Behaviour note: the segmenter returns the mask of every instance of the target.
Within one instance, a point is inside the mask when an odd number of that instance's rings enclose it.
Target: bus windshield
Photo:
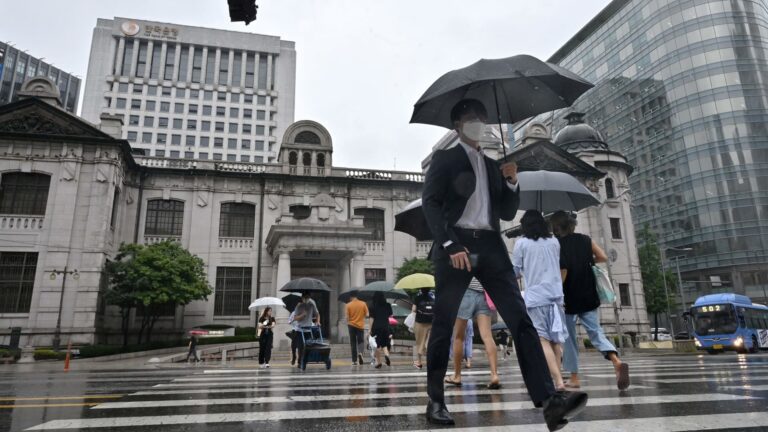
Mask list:
[[[713,305],[694,307],[695,320],[694,324],[696,333],[700,335],[715,334],[730,334],[736,331],[738,326],[732,306],[728,304],[723,304],[719,305]]]

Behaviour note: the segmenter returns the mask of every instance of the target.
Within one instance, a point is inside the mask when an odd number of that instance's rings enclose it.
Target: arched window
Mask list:
[[[288,208],[295,220],[303,220],[309,218],[311,211],[311,207],[304,205],[292,205]]]
[[[320,167],[324,167],[325,165],[325,154],[321,154],[318,154],[316,160],[317,158],[317,166]]]
[[[298,161],[298,156],[296,152],[295,151],[291,151],[289,154],[289,164],[292,165],[297,165]]]
[[[151,235],[181,236],[184,216],[184,204],[182,201],[157,199],[148,201],[145,226],[145,235]]]
[[[30,173],[7,173],[2,175],[0,186],[0,214],[33,215],[45,215],[50,181],[50,176],[44,174]]]
[[[615,193],[613,180],[610,178],[605,179],[605,183],[606,197],[609,199],[615,198]]]
[[[371,240],[376,241],[384,241],[384,211],[379,209],[365,208],[359,208],[354,210],[354,214],[357,216],[362,216],[364,227],[372,229],[373,233]]]
[[[304,152],[302,156],[302,161],[304,166],[310,166],[312,158],[310,153],[308,152]]]
[[[247,203],[221,203],[219,237],[237,237],[254,238],[255,213],[255,205]]]
[[[302,131],[295,138],[294,142],[298,144],[317,144],[317,145],[321,144],[320,138],[314,133],[309,131]]]

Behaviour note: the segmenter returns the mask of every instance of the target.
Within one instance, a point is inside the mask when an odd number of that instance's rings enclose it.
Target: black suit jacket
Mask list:
[[[422,198],[422,209],[435,241],[433,248],[439,248],[449,240],[461,244],[453,229],[457,221],[461,218],[468,200],[475,191],[476,178],[468,156],[461,144],[452,148],[435,152],[426,175]],[[494,230],[500,231],[500,219],[508,221],[513,220],[519,205],[519,194],[508,187],[500,169],[500,163],[484,155],[488,179],[491,214],[490,223]]]

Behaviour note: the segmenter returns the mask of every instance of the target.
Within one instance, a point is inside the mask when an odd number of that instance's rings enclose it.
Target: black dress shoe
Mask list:
[[[543,403],[543,414],[548,427],[550,431],[555,431],[564,427],[568,422],[568,420],[579,414],[586,406],[588,397],[586,393],[582,392],[557,392]]]
[[[426,415],[428,422],[432,424],[443,425],[454,425],[455,423],[453,418],[447,409],[444,403],[440,403],[434,402],[430,400],[427,406]]]

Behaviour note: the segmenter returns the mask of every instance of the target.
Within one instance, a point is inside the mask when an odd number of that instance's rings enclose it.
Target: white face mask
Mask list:
[[[480,121],[475,120],[473,121],[465,122],[462,127],[462,133],[468,138],[474,141],[479,141],[483,134],[485,128],[485,124]]]

